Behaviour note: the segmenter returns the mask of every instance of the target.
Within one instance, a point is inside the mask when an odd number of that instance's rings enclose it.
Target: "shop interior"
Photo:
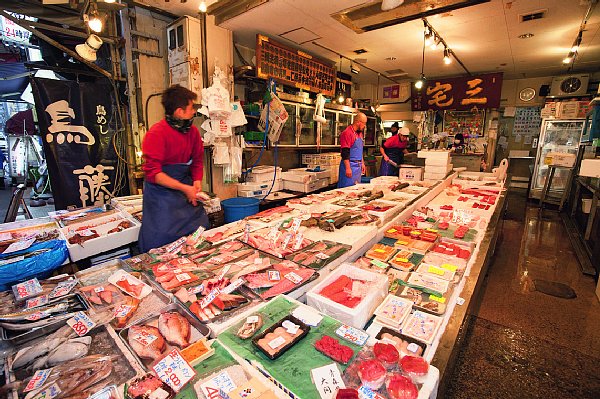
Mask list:
[[[596,398],[600,396],[600,281],[600,7],[598,0],[350,0],[326,2],[310,0],[3,0],[0,12],[0,204],[0,299],[0,393],[11,399],[234,399],[492,398]],[[162,124],[176,137],[200,137],[191,151],[161,142],[160,151],[185,154],[185,160],[158,162],[150,146]],[[166,88],[182,85],[194,109],[187,128],[177,130],[184,118],[166,114]],[[171,177],[169,166],[185,164],[191,174],[167,186],[155,173]],[[196,191],[191,200],[184,190],[192,185]]]

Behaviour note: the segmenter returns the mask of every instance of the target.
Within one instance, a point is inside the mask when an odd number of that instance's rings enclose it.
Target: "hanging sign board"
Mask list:
[[[438,110],[471,110],[474,106],[480,109],[493,108],[498,108],[500,104],[503,73],[490,73],[492,74],[477,75],[454,78],[442,79],[427,79],[421,90],[417,89],[412,85],[411,107],[413,111]]]
[[[329,64],[319,60],[309,54],[302,51],[293,49],[262,35],[257,35],[256,55],[257,73],[257,77],[265,79],[272,78],[285,84],[309,91],[320,93],[326,96],[333,96],[335,88],[335,68]]]

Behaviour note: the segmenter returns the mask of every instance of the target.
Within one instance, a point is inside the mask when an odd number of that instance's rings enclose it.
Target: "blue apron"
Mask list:
[[[346,177],[344,161],[342,160],[339,167],[339,178],[337,187],[340,188],[351,186],[360,183],[361,179],[362,171],[363,147],[364,143],[363,138],[357,137],[350,149],[350,165],[352,173],[352,177],[350,178]]]
[[[187,201],[187,197],[180,191],[171,189],[145,180],[143,195],[143,218],[139,236],[139,247],[142,252],[165,245],[192,233],[200,226],[209,227],[209,220],[201,203],[195,207]],[[162,171],[172,178],[184,184],[193,184],[190,172],[191,161],[186,164],[175,164],[162,166]]]
[[[404,149],[396,148],[389,148],[389,149],[384,146],[384,150],[389,159],[393,161],[398,165],[402,164],[404,161]],[[386,161],[382,159],[380,169],[379,176],[399,176],[399,168],[392,165]]]

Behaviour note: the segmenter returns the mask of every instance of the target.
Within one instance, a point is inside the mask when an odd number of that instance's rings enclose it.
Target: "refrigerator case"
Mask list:
[[[582,134],[585,120],[581,119],[560,120],[552,119],[543,119],[541,129],[539,140],[539,146],[533,172],[529,197],[539,199],[549,171],[548,165],[545,165],[544,160],[546,156],[549,152],[556,152],[571,153],[577,155]],[[562,168],[557,168],[555,172],[549,194],[554,197],[560,197],[565,189],[567,183],[569,170]]]

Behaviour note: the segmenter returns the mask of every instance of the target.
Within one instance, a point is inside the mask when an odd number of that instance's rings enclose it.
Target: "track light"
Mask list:
[[[451,53],[450,49],[446,48],[444,48],[444,55],[443,60],[446,65],[452,64]]]
[[[86,22],[90,30],[96,33],[101,33],[103,26],[103,22],[97,8],[97,4],[95,2],[91,2],[88,9],[88,13],[84,15],[84,22]]]
[[[360,67],[358,65],[352,64],[351,64],[350,68],[351,72],[355,74],[359,74],[360,72]]]
[[[573,53],[569,53],[569,55],[562,60],[563,64],[567,64],[571,63],[571,61],[573,60],[573,56],[574,54]]]
[[[199,7],[199,11],[202,13],[206,13],[207,11],[207,6],[205,1],[201,1]]]
[[[433,37],[433,39],[430,46],[431,50],[436,50],[441,41],[441,40],[438,36],[434,34]]]
[[[426,31],[425,36],[425,45],[427,46],[431,46],[432,42],[434,42],[434,40],[433,36],[430,32]]]
[[[93,16],[89,18],[88,23],[88,27],[93,31],[97,33],[101,32],[103,27],[103,23],[101,19],[97,16]]]

